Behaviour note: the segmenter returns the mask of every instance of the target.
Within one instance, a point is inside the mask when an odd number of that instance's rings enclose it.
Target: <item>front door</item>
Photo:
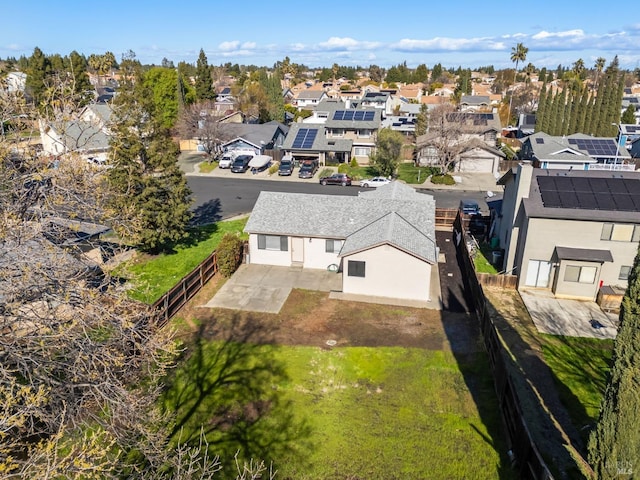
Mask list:
[[[304,239],[301,237],[291,237],[291,258],[292,264],[302,264],[304,261]]]

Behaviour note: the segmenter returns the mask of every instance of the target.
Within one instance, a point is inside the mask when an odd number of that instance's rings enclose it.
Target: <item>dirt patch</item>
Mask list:
[[[178,315],[185,327],[193,332],[199,327],[199,334],[208,337],[215,337],[222,334],[221,324],[251,324],[253,330],[259,329],[262,341],[287,345],[310,345],[328,348],[328,340],[338,346],[396,346],[437,350],[448,350],[457,353],[470,353],[483,350],[476,324],[471,316],[461,313],[355,302],[330,299],[328,293],[298,289],[293,289],[279,314],[273,314],[206,308],[202,307],[222,285],[225,280],[215,276],[203,290],[180,311]]]

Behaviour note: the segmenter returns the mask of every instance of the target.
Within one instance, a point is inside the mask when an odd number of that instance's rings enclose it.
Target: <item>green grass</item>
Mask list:
[[[427,178],[433,173],[434,169],[431,167],[417,167],[412,163],[399,163],[397,174],[399,179],[409,184],[420,184],[424,183]]]
[[[582,433],[585,439],[591,425],[597,420],[600,405],[606,385],[612,353],[613,340],[605,340],[586,338],[554,336],[541,334],[540,339],[545,360],[552,371],[556,381],[561,399],[568,411],[574,424]]]
[[[210,162],[206,161],[199,164],[199,172],[202,173],[209,173],[214,170],[218,166],[218,162],[214,161]]]
[[[193,229],[187,241],[175,247],[174,253],[166,254],[150,257],[142,256],[134,263],[125,264],[118,274],[131,279],[134,288],[130,290],[130,297],[148,303],[153,303],[176,284],[214,251],[226,232],[241,233],[248,218],[244,218],[239,220],[225,221]]]
[[[208,427],[208,440],[214,451],[228,461],[239,448],[243,457],[261,458],[273,462],[279,478],[312,479],[368,478],[373,479],[513,478],[510,471],[502,469],[500,454],[506,447],[499,442],[494,446],[492,434],[500,431],[500,421],[486,355],[473,355],[461,365],[449,352],[395,347],[381,348],[354,347],[329,349],[199,341],[191,350],[192,355],[173,375],[164,399],[164,408],[177,413],[178,422],[174,433],[195,437],[201,425]],[[469,392],[467,377],[472,376],[474,395]]]
[[[498,273],[496,269],[493,265],[488,258],[490,258],[492,250],[489,244],[485,242],[480,244],[480,249],[476,251],[474,258],[474,263],[476,272],[481,273],[496,274]]]

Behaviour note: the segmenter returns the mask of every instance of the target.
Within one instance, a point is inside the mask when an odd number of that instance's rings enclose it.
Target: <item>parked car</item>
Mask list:
[[[333,185],[350,186],[352,181],[351,177],[346,174],[342,173],[335,173],[330,176],[326,177],[321,177],[319,181],[321,185]]]
[[[238,155],[233,162],[231,168],[231,173],[244,173],[248,170],[250,161],[254,156],[246,155]]]
[[[372,177],[374,178],[362,180],[359,185],[365,188],[375,188],[379,186],[385,185],[391,182],[392,181],[385,177]]]
[[[312,161],[306,160],[308,161],[303,161],[299,169],[299,175],[298,173],[299,178],[313,178],[318,168],[318,164],[316,161]]]
[[[218,168],[225,169],[231,168],[231,166],[234,160],[235,156],[233,153],[229,152],[224,154],[223,155],[220,159],[218,164]]]
[[[292,158],[290,157],[284,157],[280,162],[280,164],[278,170],[278,175],[281,176],[287,176],[292,175],[294,168],[294,163]]]
[[[481,215],[481,211],[478,202],[472,199],[461,199],[459,205],[459,210],[461,210],[463,214],[468,215]]]

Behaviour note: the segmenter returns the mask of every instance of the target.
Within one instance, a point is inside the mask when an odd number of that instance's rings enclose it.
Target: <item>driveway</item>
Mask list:
[[[519,293],[538,331],[545,334],[604,339],[612,339],[616,337],[617,331],[617,323],[614,316],[605,314],[595,302],[555,298],[551,292],[540,290],[524,290]]]
[[[235,309],[269,313],[278,313],[284,304],[293,288],[321,291],[340,291],[342,287],[342,274],[321,270],[253,264],[243,264],[204,307]]]

